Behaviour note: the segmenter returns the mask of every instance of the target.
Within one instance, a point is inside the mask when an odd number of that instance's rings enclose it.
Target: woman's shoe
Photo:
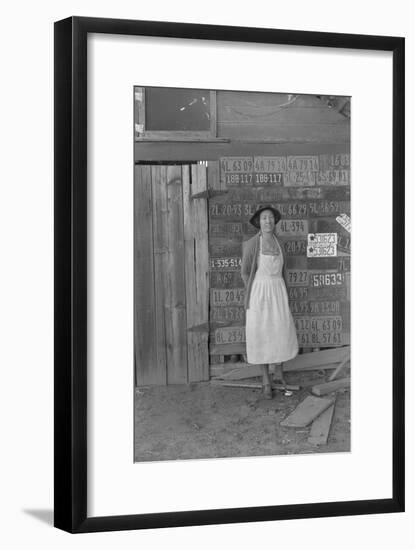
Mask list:
[[[272,389],[270,384],[264,384],[262,388],[263,395],[265,399],[272,399]]]

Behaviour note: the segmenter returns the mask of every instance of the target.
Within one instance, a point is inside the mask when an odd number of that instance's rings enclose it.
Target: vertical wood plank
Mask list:
[[[154,305],[155,307],[154,289],[152,218],[151,176],[150,167],[137,165],[135,169],[134,186],[134,232],[135,236],[134,257],[134,288],[135,316],[134,321],[135,343],[136,373],[136,380],[139,385],[153,384],[153,368],[156,360],[155,327]]]
[[[182,187],[182,171],[181,166],[167,166],[167,234],[168,238],[167,257],[167,281],[165,299],[166,356],[167,364],[167,384],[178,384],[187,383],[188,379],[187,372],[187,335],[184,257],[183,210]]]
[[[151,166],[152,173],[153,239],[154,267],[155,309],[156,362],[154,366],[153,383],[163,385],[167,384],[166,342],[165,331],[165,313],[164,308],[166,287],[168,278],[167,259],[168,242],[167,229],[167,170],[165,166]]]
[[[207,199],[192,199],[192,195],[206,190],[207,183],[206,178],[206,167],[202,165],[183,166],[183,203],[184,225],[185,256],[186,293],[188,368],[189,382],[209,380],[208,325],[208,250]]]
[[[208,182],[208,189],[226,189],[226,183],[221,183],[220,178],[219,165],[219,161],[209,161],[208,166],[207,174]]]

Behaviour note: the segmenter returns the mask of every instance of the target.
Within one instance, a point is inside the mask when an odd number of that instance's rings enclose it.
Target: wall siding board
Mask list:
[[[155,310],[154,276],[153,255],[151,171],[151,167],[143,166],[136,166],[134,182],[134,207],[135,217],[134,221],[135,239],[134,274],[135,309],[135,338],[136,380],[139,385],[146,385],[158,383],[157,371],[154,367],[156,363]]]
[[[167,367],[167,384],[182,384],[188,382],[187,363],[187,335],[185,279],[184,264],[183,202],[182,195],[182,166],[167,166],[167,231],[168,237],[167,266],[168,272],[165,302],[166,347]]]
[[[168,274],[167,258],[168,248],[167,221],[167,168],[164,166],[153,166],[152,171],[153,223],[154,261],[156,338],[156,362],[154,366],[154,375],[153,379],[155,384],[165,385],[167,381],[166,345],[165,310],[165,296]]]
[[[208,326],[208,279],[207,226],[207,202],[206,198],[193,199],[192,196],[206,190],[206,166],[183,166],[183,207],[185,258],[187,333],[188,382],[204,381],[209,379],[208,330],[194,330],[203,325]]]

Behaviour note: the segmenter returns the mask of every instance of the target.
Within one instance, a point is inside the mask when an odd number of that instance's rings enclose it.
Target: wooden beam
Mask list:
[[[262,371],[259,365],[250,365],[246,363],[241,362],[232,364],[231,368],[224,372],[217,372],[216,375],[222,379],[231,380],[240,380],[260,376],[262,375]],[[318,367],[314,366],[300,369],[297,370],[322,370],[335,369],[338,363],[332,363],[330,364],[322,365]],[[284,366],[283,373],[287,372]]]
[[[300,428],[305,427],[312,423],[318,416],[334,403],[334,399],[327,399],[311,396],[307,396],[305,400],[301,402],[291,414],[280,423],[281,426],[286,427],[291,427]]]
[[[219,190],[209,189],[197,193],[192,195],[191,199],[206,198],[210,198],[226,194],[230,191],[228,190]]]
[[[314,420],[311,426],[308,442],[313,445],[326,445],[328,437],[334,412],[335,406],[335,402],[334,404],[329,407],[321,414]]]
[[[246,345],[244,341],[239,343],[231,344],[218,344],[210,346],[209,351],[209,355],[223,355],[242,354],[246,353]]]
[[[313,394],[318,396],[325,395],[328,393],[350,386],[350,377],[345,378],[313,386],[311,390]]]

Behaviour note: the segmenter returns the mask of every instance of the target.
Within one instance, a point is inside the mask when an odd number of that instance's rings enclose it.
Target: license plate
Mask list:
[[[286,272],[286,282],[287,286],[308,286],[309,282],[309,273],[307,270],[303,270],[287,269]]]
[[[317,185],[350,185],[350,174],[349,170],[327,170],[318,172]]]
[[[345,276],[343,272],[332,273],[323,272],[319,273],[314,273],[310,274],[310,286],[315,287],[343,286],[345,282]]]
[[[337,233],[314,233],[308,234],[307,243],[307,257],[311,258],[320,257],[333,257],[337,256]]]
[[[223,327],[225,328],[215,329],[214,336],[215,344],[219,345],[222,344],[229,344],[236,343],[245,342],[245,327]]]
[[[220,169],[221,175],[228,173],[253,172],[253,165],[254,167],[253,157],[222,157],[220,160]]]
[[[284,156],[261,156],[259,157],[254,157],[254,171],[258,173],[262,172],[269,173],[279,173],[287,171],[287,158]]]
[[[229,289],[211,289],[211,304],[214,306],[226,306],[243,305],[244,303],[245,290],[240,288],[231,288]]]
[[[226,306],[224,307],[215,307],[211,308],[210,315],[210,319],[215,322],[224,323],[245,322],[245,311],[244,307],[232,306]]]
[[[244,286],[240,271],[210,271],[210,288],[221,289],[235,288],[239,287],[243,290]]]
[[[284,186],[312,186],[316,185],[316,176],[317,172],[307,171],[292,171],[284,173]]]
[[[333,154],[325,154],[319,155],[319,162],[320,170],[348,168],[350,167],[350,155],[347,153],[335,153]]]
[[[323,316],[321,317],[298,317],[294,318],[294,322],[296,327],[297,332],[342,332],[342,316]]]
[[[314,172],[319,170],[319,157],[316,155],[303,155],[299,156],[288,156],[287,161],[287,167],[288,171],[293,171]]]
[[[242,261],[240,257],[226,257],[224,258],[210,258],[210,266],[211,270],[240,270]]]
[[[341,332],[305,332],[297,335],[298,341],[300,347],[317,346],[340,346],[346,343],[344,336]]]
[[[222,223],[214,223],[210,224],[209,230],[212,236],[216,236],[241,235],[243,234],[242,226],[242,222],[226,222]]]
[[[281,220],[278,226],[278,233],[284,236],[304,236],[308,234],[308,220],[294,219],[288,220]]]

